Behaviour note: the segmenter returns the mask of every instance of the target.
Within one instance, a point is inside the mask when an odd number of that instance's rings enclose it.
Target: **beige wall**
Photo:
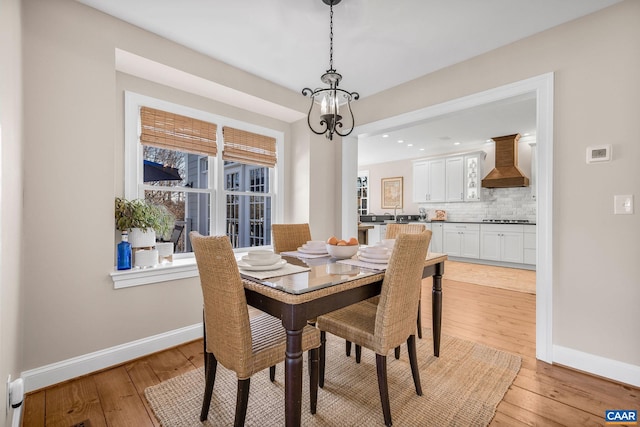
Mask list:
[[[22,245],[22,107],[21,91],[22,83],[20,5],[19,0],[8,0],[0,2],[0,54],[2,64],[0,68],[0,124],[1,128],[0,141],[0,378],[3,384],[0,388],[0,426],[9,425],[13,410],[5,411],[6,389],[4,385],[9,374],[14,379],[20,377],[22,332],[20,319],[22,315],[20,294],[21,284],[20,264]]]
[[[114,291],[108,273],[113,267],[113,197],[121,193],[122,161],[121,90],[129,85],[180,100],[286,130],[288,125],[115,73],[113,49],[117,47],[271,101],[305,112],[306,100],[295,93],[185,49],[69,0],[23,0],[24,26],[24,236],[10,241],[23,242],[25,266],[21,280],[24,342],[20,370],[30,369],[199,322],[201,298],[197,280],[184,280]],[[639,215],[612,216],[613,194],[640,194],[638,127],[640,58],[638,53],[640,2],[629,0],[611,8],[357,102],[357,119],[367,123],[551,71],[555,72],[554,305],[554,344],[640,366],[640,325],[637,321],[639,263]],[[285,221],[313,222],[312,234],[318,237],[339,232],[341,146],[308,134],[302,122],[290,125],[284,159],[289,169],[286,187],[292,194],[285,204]],[[586,146],[612,142],[615,157],[611,163],[588,166],[584,163]],[[599,294],[607,291],[611,304]],[[16,327],[8,333],[15,342]]]
[[[640,367],[640,325],[637,314],[637,303],[640,299],[640,242],[640,217],[637,205],[634,215],[613,215],[613,194],[635,194],[636,206],[640,195],[640,145],[638,141],[640,109],[640,2],[629,0],[594,14],[418,79],[361,101],[358,118],[365,123],[396,115],[550,72],[555,72],[553,227],[553,341],[556,345],[634,365]],[[586,146],[605,144],[613,144],[613,161],[609,163],[585,165]]]
[[[30,369],[201,322],[201,297],[198,279],[188,279],[114,291],[109,274],[114,264],[113,198],[123,194],[123,90],[130,90],[264,126],[285,132],[285,159],[289,165],[297,164],[295,156],[305,156],[305,149],[289,155],[291,125],[117,72],[113,61],[116,47],[297,109],[299,95],[188,50],[70,0],[24,0],[25,116],[25,198],[25,265],[23,282],[25,307],[23,369]],[[291,218],[308,221],[309,202],[299,189],[300,207],[285,200],[285,209]],[[309,172],[308,168],[292,171],[291,177],[304,183]],[[298,125],[297,139],[305,139],[305,132]],[[319,156],[326,156],[325,150],[319,150]]]

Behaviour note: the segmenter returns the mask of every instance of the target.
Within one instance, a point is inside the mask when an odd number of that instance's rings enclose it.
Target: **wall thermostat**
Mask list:
[[[610,144],[607,145],[605,145],[588,147],[586,153],[586,162],[589,163],[611,161],[611,154],[612,148]]]

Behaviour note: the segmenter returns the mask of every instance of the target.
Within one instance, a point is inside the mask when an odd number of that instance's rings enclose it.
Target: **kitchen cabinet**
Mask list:
[[[480,201],[481,197],[480,181],[482,177],[482,164],[486,155],[483,151],[479,151],[465,154],[413,161],[413,203],[438,202]]]
[[[480,259],[517,263],[524,263],[524,225],[502,224],[482,224],[480,236]]]
[[[441,223],[433,222],[429,224],[429,225],[432,232],[432,236],[429,250],[433,252],[439,253],[443,253],[443,224]]]
[[[368,191],[369,187],[368,182],[368,171],[359,171],[357,179],[357,191],[358,211],[358,215],[367,215],[369,208],[369,202]]]
[[[445,158],[437,158],[439,159],[423,160],[417,161],[413,163],[413,200],[415,203],[426,202],[441,202],[445,201],[445,184],[446,180],[445,171]]]
[[[373,226],[373,228],[369,229],[367,236],[368,245],[373,245],[380,242],[381,240],[386,238],[386,232],[387,224],[369,224]]]
[[[480,259],[480,228],[479,224],[448,223],[443,225],[443,252],[451,256]]]
[[[524,252],[523,254],[524,258],[523,262],[526,264],[530,264],[535,265],[537,260],[536,251],[536,225],[524,225]]]
[[[464,171],[463,176],[464,184],[464,201],[481,201],[481,189],[480,182],[483,176],[482,169],[482,165],[487,153],[481,152],[471,154],[464,156]]]
[[[446,173],[445,183],[446,187],[446,198],[447,202],[464,201],[464,159],[461,155],[457,157],[450,157],[446,159],[446,165],[445,169]]]

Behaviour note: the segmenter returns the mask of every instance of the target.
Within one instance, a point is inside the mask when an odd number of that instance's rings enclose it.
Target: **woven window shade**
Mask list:
[[[224,142],[223,159],[225,160],[249,164],[255,164],[273,168],[276,164],[276,139],[274,138],[228,127],[223,127],[223,136]]]
[[[144,145],[185,152],[215,156],[217,152],[216,137],[217,125],[215,124],[192,118],[147,107],[141,107],[140,113],[142,126],[140,142]]]

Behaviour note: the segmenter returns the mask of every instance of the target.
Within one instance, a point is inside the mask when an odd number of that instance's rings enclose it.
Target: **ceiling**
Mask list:
[[[361,93],[361,99],[403,83],[612,5],[622,0],[397,0],[392,2],[379,0],[344,0],[334,7],[334,68],[344,76],[340,88]],[[231,1],[209,0],[76,0],[87,5],[221,61],[297,92],[306,87],[321,87],[320,77],[329,67],[329,7],[321,0],[251,0]],[[430,129],[407,129],[405,135],[392,135],[388,140],[401,137],[410,142],[428,141],[432,149],[437,143],[466,142],[475,135],[474,141],[511,132],[491,129],[487,117],[509,117],[511,125],[522,122],[525,127],[535,126],[535,116],[529,117],[535,101],[519,100],[499,113],[500,105],[488,106],[476,116],[470,111],[463,114],[465,122],[450,117],[429,121]],[[382,144],[370,152],[400,153],[395,144]],[[517,117],[516,110],[528,116],[523,118]]]

